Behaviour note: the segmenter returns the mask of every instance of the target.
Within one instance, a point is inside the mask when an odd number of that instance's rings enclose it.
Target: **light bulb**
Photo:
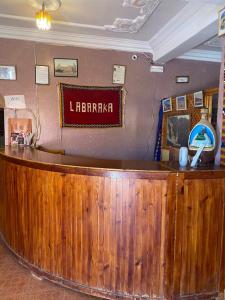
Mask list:
[[[42,10],[36,13],[36,23],[37,27],[41,30],[49,30],[51,27],[51,23],[52,19],[50,15],[45,10],[45,8],[43,4]]]

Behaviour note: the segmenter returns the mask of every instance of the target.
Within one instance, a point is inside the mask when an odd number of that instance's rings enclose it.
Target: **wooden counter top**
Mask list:
[[[221,172],[225,172],[225,167],[221,167],[212,165],[208,167],[202,167],[194,169],[189,167],[185,168],[180,168],[178,163],[174,162],[158,162],[152,161],[130,160],[119,160],[99,159],[86,157],[55,154],[45,152],[29,147],[11,147],[7,146],[0,149],[0,156],[4,156],[5,159],[16,162],[19,164],[29,166],[33,168],[41,169],[65,173],[74,173],[94,175],[114,176],[117,174],[119,177],[119,171],[121,176],[128,175],[127,173],[133,173],[134,176],[150,176],[154,174],[162,177],[167,175],[172,172],[186,173],[190,172],[194,173],[199,172],[208,174],[213,171]]]

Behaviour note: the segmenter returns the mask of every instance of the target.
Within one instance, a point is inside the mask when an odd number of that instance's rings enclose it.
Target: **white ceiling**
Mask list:
[[[220,60],[221,51],[220,42],[213,40],[209,42],[217,33],[217,22],[218,12],[224,5],[224,0],[62,0],[61,6],[58,10],[50,12],[54,20],[51,31],[47,32],[42,32],[37,30],[35,24],[34,16],[37,9],[29,4],[35,0],[0,0],[0,37],[30,40],[57,44],[72,45],[96,48],[123,50],[127,51],[152,53],[154,61],[158,63],[164,63],[176,57],[192,59],[202,59],[216,61]],[[214,52],[210,59],[209,52]],[[36,0],[40,4],[42,0]]]

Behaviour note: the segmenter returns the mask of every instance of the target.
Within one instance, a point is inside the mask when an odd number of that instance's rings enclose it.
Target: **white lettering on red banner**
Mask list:
[[[88,112],[93,113],[113,113],[113,103],[104,103],[100,102],[96,103],[92,103],[80,102],[76,101],[75,104],[71,101],[70,102],[70,110],[71,112],[84,113]]]

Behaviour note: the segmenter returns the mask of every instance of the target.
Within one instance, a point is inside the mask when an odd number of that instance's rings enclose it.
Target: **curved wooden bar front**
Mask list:
[[[224,235],[225,169],[213,168],[208,170],[182,171],[172,165],[146,162],[108,161],[50,154],[29,148],[15,149],[6,147],[0,151],[0,227],[2,238],[9,248],[31,269],[46,278],[88,294],[113,299],[117,298],[174,299],[209,299],[225,288],[225,239]]]

